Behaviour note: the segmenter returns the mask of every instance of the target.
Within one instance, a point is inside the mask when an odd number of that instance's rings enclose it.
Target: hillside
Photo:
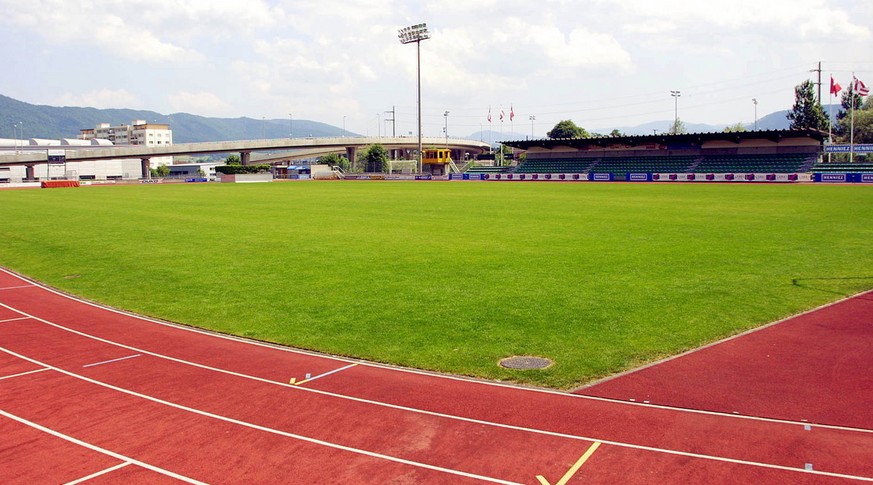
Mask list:
[[[137,120],[169,124],[172,128],[175,142],[179,143],[289,137],[289,119],[260,120],[251,118],[213,118],[184,113],[166,115],[152,111],[125,109],[104,109],[73,107],[57,107],[25,103],[0,94],[0,138],[18,138],[13,132],[13,124],[23,123],[23,138],[75,138],[81,129],[92,128],[99,123],[124,124]],[[343,136],[343,129],[315,121],[293,119],[293,130],[295,137]],[[628,135],[642,135],[667,132],[673,122],[661,120],[634,126],[616,127],[620,131]],[[491,131],[480,131],[464,137],[473,140],[491,141],[494,145],[504,140],[529,138],[529,134]],[[786,115],[789,111],[783,110],[760,117],[758,121],[758,130],[788,129],[789,124]],[[722,132],[725,125],[686,123],[687,132]],[[609,134],[614,127],[587,130],[594,133]],[[833,116],[839,109],[839,105],[834,105]],[[747,124],[745,128],[752,130],[752,124]]]
[[[249,118],[210,118],[184,113],[166,115],[151,111],[124,109],[103,109],[72,107],[56,107],[30,104],[0,95],[0,138],[19,138],[13,134],[13,125],[22,122],[24,138],[45,138],[50,139],[75,138],[81,129],[92,128],[99,123],[124,124],[137,120],[170,124],[176,143],[289,137],[289,120],[260,120]],[[293,126],[295,137],[312,136],[342,136],[342,129],[327,124],[306,120],[295,120]]]

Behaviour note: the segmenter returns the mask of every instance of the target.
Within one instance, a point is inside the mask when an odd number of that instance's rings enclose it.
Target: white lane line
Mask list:
[[[277,435],[366,456],[393,462],[483,481],[507,485],[522,485],[517,482],[513,482],[486,476],[451,469],[414,461],[317,439],[255,424],[182,405],[119,387],[80,375],[46,364],[48,368],[59,373],[119,392],[177,409],[237,425]],[[39,361],[0,347],[0,351],[34,363],[39,363]],[[1,409],[0,413],[5,414]]]
[[[357,366],[359,364],[355,363],[340,368],[329,371],[302,381],[296,384],[298,386],[315,380],[332,374],[337,373],[350,368]]]
[[[632,402],[623,400],[520,386],[435,373],[343,358],[250,340],[150,318],[129,312],[107,307],[64,293],[34,282],[33,286],[67,299],[108,312],[175,329],[278,351],[347,363],[357,363],[362,366],[434,378],[444,379],[472,384],[509,389],[519,392],[531,392],[561,397],[567,399],[589,400],[619,405],[658,409],[681,413],[685,413],[780,424],[799,425],[811,425],[817,428],[864,433],[873,433],[873,429],[813,423],[802,421],[733,414],[729,413],[685,408],[639,402]],[[829,303],[783,319],[768,325],[779,323],[833,306],[869,292],[868,290],[833,302]],[[277,384],[284,384],[276,382],[192,363],[184,362],[189,364],[234,375]],[[38,320],[92,338],[98,338],[56,325],[0,303],[4,307]],[[364,402],[372,402],[352,397],[301,387],[309,391]],[[0,271],[23,281],[30,281],[0,266]],[[405,408],[385,403],[377,403],[383,405],[400,409],[414,410],[414,408]],[[172,360],[179,360],[157,354],[151,354]],[[126,347],[121,344],[110,342],[115,345]],[[419,410],[425,414],[429,411]]]
[[[480,425],[588,442],[600,441],[605,444],[626,448],[686,457],[781,470],[860,480],[873,482],[873,477],[867,477],[799,468],[754,461],[737,459],[628,443],[593,437],[568,434],[487,421],[412,408],[347,396],[337,395],[304,387],[276,382],[261,378],[213,368],[200,364],[187,362],[174,358],[142,351],[147,354],[188,365],[291,389],[297,389],[373,405]],[[118,387],[67,371],[55,367],[16,353],[0,346],[0,351],[76,378],[121,392],[200,414],[248,426],[247,423],[187,407]],[[254,428],[311,441],[352,451],[356,449],[334,444],[257,425],[251,424]],[[387,457],[387,460],[406,462],[399,458]],[[98,340],[110,343],[98,337],[90,337]],[[373,453],[361,449],[361,453],[368,454]],[[422,464],[421,466],[430,467],[430,465]],[[80,333],[74,330],[69,330],[74,333]],[[373,454],[379,456],[385,455]]]
[[[16,321],[31,319],[28,317],[24,316],[26,317],[11,318],[11,319],[0,320],[0,323],[4,323]]]
[[[164,469],[126,456],[100,447],[86,442],[43,426],[0,409],[0,415],[70,442],[89,449],[115,458],[124,462],[128,462],[170,477],[193,484],[200,485],[206,485],[205,483]]]
[[[132,355],[104,361],[83,365],[83,368],[86,368],[121,361],[134,358],[142,356],[140,354]]]
[[[105,474],[109,473],[127,466],[134,463],[128,461],[119,464],[97,472],[79,479],[68,482],[63,485],[76,485]]]
[[[4,287],[0,288],[0,291],[11,290],[26,288],[34,287],[38,287],[40,285],[34,284],[30,284],[28,285],[14,286],[8,287]],[[12,276],[16,276],[18,275],[14,275]]]
[[[41,372],[49,370],[49,368],[40,368],[42,369],[38,369],[17,374],[6,376],[0,377],[0,380],[10,379],[18,377],[27,375]]]

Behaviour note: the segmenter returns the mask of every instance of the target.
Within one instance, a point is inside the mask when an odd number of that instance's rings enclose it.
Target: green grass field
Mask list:
[[[570,387],[723,337],[873,287],[873,187],[790,185],[331,182],[304,182],[243,185],[178,185],[101,187],[49,190],[0,190],[0,264],[77,295],[156,317],[309,349],[434,370],[562,388]],[[511,371],[497,367],[498,359],[513,355],[538,355],[554,359],[556,365],[540,371]]]

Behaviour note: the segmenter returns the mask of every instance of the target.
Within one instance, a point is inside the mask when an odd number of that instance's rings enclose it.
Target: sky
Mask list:
[[[391,134],[390,110],[394,109],[397,135],[416,133],[416,46],[399,43],[397,30],[426,21],[432,38],[421,43],[423,135],[432,136],[467,136],[483,129],[541,137],[559,121],[567,118],[590,130],[629,126],[679,116],[685,123],[734,124],[792,107],[795,85],[818,76],[811,71],[821,62],[825,103],[830,74],[845,88],[854,75],[873,86],[873,3],[869,0],[743,0],[720,1],[596,0],[432,0],[427,2],[391,0],[78,0],[0,0],[0,41],[6,61],[0,71],[0,94],[33,104],[152,110],[164,114],[183,112],[212,117],[287,119],[291,131],[294,119],[318,120],[362,135]]]

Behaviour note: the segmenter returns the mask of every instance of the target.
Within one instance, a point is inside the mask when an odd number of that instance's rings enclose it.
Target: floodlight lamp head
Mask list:
[[[404,44],[415,42],[419,42],[430,38],[430,34],[425,23],[422,23],[400,29],[398,33],[398,37],[403,45]]]

